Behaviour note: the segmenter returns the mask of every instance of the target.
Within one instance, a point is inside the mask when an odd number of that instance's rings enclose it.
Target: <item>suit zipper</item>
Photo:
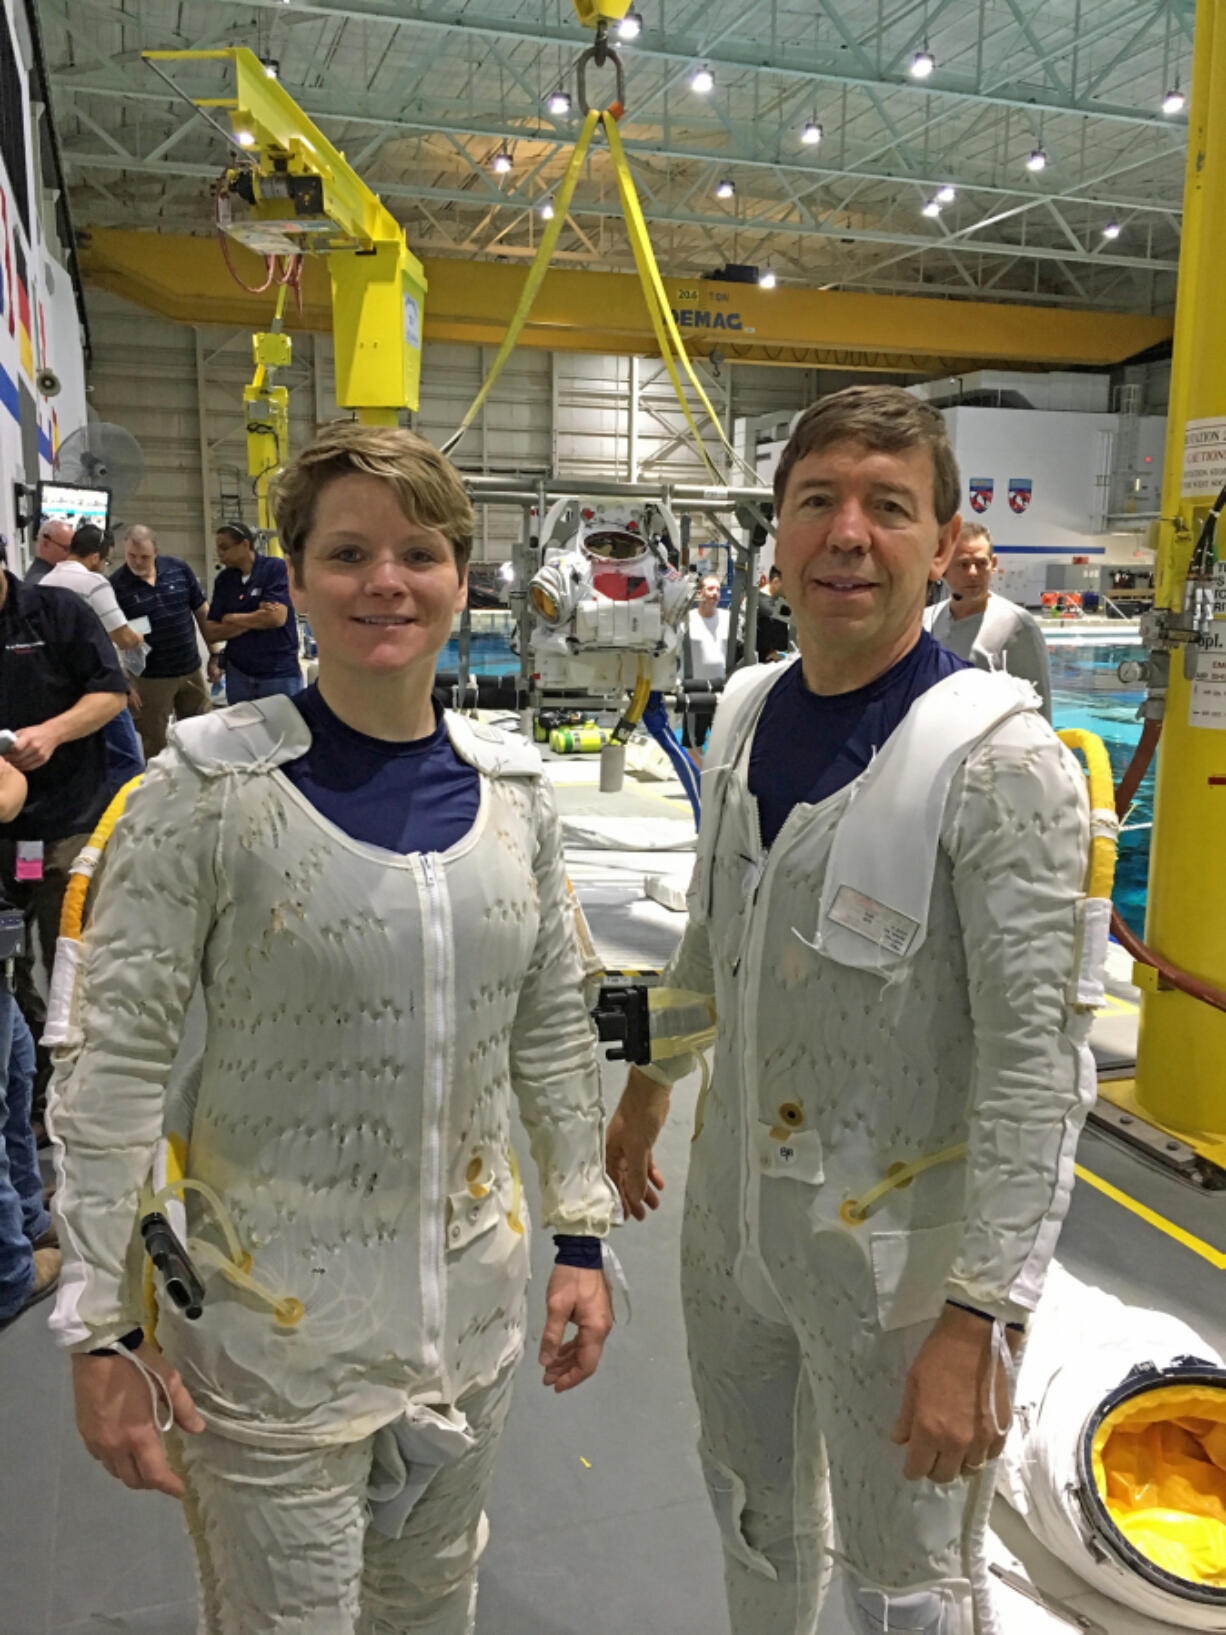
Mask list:
[[[426,934],[429,950],[430,990],[427,999],[427,1029],[423,1108],[423,1200],[422,1227],[423,1307],[428,1353],[440,1368],[443,1325],[443,1239],[442,1130],[446,1090],[444,1041],[446,1033],[444,964],[447,956],[443,905],[433,858],[422,853],[420,863],[425,890]]]

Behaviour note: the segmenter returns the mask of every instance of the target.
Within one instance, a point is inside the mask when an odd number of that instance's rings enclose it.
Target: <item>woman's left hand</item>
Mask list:
[[[602,1270],[554,1265],[546,1296],[547,1318],[538,1358],[544,1370],[544,1384],[559,1393],[571,1389],[596,1372],[605,1341],[614,1323],[612,1308]],[[563,1344],[567,1323],[574,1323],[577,1333]]]

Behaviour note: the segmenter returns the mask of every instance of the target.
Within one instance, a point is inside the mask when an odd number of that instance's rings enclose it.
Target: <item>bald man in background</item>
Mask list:
[[[155,531],[139,523],[128,528],[124,541],[125,563],[111,575],[111,586],[126,617],[148,619],[149,654],[138,688],[138,700],[132,709],[147,761],[165,749],[169,723],[209,712],[212,703],[201,664],[197,633],[203,636],[208,612],[206,596],[193,570],[182,559],[160,553]]]
[[[35,543],[35,556],[24,576],[23,582],[28,585],[38,584],[52,569],[68,559],[74,529],[68,521],[48,518],[42,525]]]

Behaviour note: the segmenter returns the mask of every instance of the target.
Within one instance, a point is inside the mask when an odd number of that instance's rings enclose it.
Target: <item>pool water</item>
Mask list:
[[[1143,687],[1124,687],[1115,672],[1123,659],[1138,659],[1143,653],[1136,645],[1114,645],[1063,641],[1048,644],[1052,679],[1054,724],[1057,729],[1076,728],[1091,731],[1103,740],[1108,751],[1114,780],[1118,786],[1140,737],[1142,725],[1136,714],[1145,697]],[[1143,935],[1156,769],[1152,765],[1122,826],[1116,876],[1115,902],[1122,916],[1138,936]]]
[[[474,630],[471,636],[470,661],[470,674],[480,676],[499,675],[518,671],[520,660],[512,653],[506,636],[499,632],[486,633]],[[440,653],[437,665],[438,670],[445,672],[457,670],[459,661],[458,641],[453,636]]]
[[[1065,641],[1049,644],[1052,677],[1054,725],[1058,728],[1078,728],[1096,733],[1106,743],[1116,784],[1120,781],[1140,736],[1141,726],[1136,713],[1144,698],[1144,688],[1125,688],[1119,681],[1115,671],[1122,660],[1141,656],[1138,646]],[[1155,776],[1152,767],[1140,788],[1121,835],[1116,880],[1116,904],[1138,935],[1143,934]],[[472,632],[471,671],[478,675],[499,675],[519,668],[503,632]],[[458,645],[453,638],[439,657],[440,670],[456,670],[458,663]]]

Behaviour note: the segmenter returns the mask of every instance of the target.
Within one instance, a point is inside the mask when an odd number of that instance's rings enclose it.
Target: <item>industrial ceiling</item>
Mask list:
[[[614,38],[626,66],[626,110],[621,126],[664,272],[695,277],[734,263],[771,269],[782,285],[1165,313],[1174,303],[1187,132],[1186,95],[1195,8],[1190,0],[786,0],[634,0],[643,28],[633,43]],[[220,136],[141,61],[141,50],[250,45],[404,223],[411,246],[422,256],[517,260],[531,255],[579,124],[573,63],[592,40],[567,0],[37,0],[76,224],[209,231],[210,186],[228,157]],[[633,263],[606,151],[589,163],[560,243],[560,263],[626,271]],[[212,67],[182,64],[176,77],[191,92],[207,91]],[[612,75],[589,68],[588,94],[611,99]],[[705,68],[711,89],[692,83]]]

